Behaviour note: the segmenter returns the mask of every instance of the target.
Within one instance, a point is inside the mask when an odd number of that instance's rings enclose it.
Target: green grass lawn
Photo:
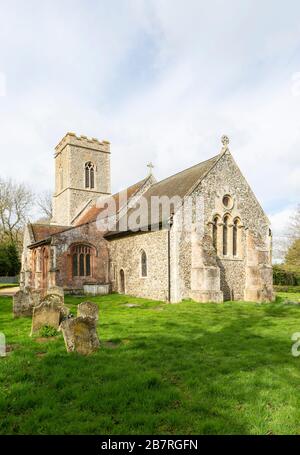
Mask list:
[[[8,344],[12,350],[9,356],[0,359],[0,434],[244,434],[300,434],[300,358],[291,356],[292,334],[300,331],[300,306],[283,304],[284,298],[300,300],[300,294],[280,294],[275,304],[263,304],[228,302],[223,304],[199,304],[188,301],[173,305],[116,295],[111,295],[89,299],[99,304],[100,312],[99,334],[103,347],[89,358],[66,353],[62,335],[46,341],[29,338],[31,322],[29,318],[12,320],[12,298],[0,297],[0,330],[6,334]],[[67,297],[66,302],[74,313],[82,298]],[[123,305],[127,302],[137,302],[141,307],[129,308]]]

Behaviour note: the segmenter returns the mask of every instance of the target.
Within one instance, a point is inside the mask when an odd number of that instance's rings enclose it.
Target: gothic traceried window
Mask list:
[[[92,263],[91,258],[92,252],[92,248],[86,245],[75,245],[72,250],[72,275],[75,276],[85,277],[91,276],[92,272]]]
[[[147,277],[147,256],[144,250],[141,253],[141,276],[143,277]]]
[[[85,187],[91,189],[93,189],[95,185],[95,175],[94,177],[95,171],[94,166],[92,162],[87,162],[85,165]]]

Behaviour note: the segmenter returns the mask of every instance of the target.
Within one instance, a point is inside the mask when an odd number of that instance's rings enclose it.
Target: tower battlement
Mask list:
[[[96,138],[89,138],[83,134],[79,136],[72,132],[68,132],[60,141],[55,148],[55,155],[59,154],[67,145],[71,145],[77,147],[81,147],[89,149],[98,150],[105,153],[110,153],[110,142],[106,140],[101,141]]]

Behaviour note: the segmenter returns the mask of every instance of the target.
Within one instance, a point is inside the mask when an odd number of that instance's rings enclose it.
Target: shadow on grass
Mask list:
[[[144,309],[123,308],[119,312],[119,300],[111,307],[104,301],[100,300],[101,313],[99,331],[100,339],[106,342],[118,342],[119,346],[112,350],[104,344],[101,350],[89,357],[66,354],[61,336],[53,342],[45,343],[42,347],[27,337],[30,320],[15,320],[11,339],[23,346],[0,364],[0,429],[0,433],[67,434],[85,433],[94,434],[238,434],[297,433],[300,407],[298,390],[300,382],[299,361],[291,356],[291,334],[300,329],[299,309],[278,304],[264,305],[227,303],[220,306],[211,304],[201,305],[189,301],[177,306],[166,305],[162,312],[149,312],[149,302]],[[1,314],[0,323],[11,326],[10,316]],[[47,355],[37,356],[41,350]]]

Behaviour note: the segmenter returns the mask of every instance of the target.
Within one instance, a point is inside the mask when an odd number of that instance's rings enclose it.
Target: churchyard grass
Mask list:
[[[114,294],[106,296],[88,298],[98,304],[100,309],[99,334],[102,345],[98,352],[87,357],[76,354],[67,354],[61,333],[53,338],[37,336],[30,339],[31,318],[14,319],[12,315],[12,298],[0,297],[0,332],[5,333],[9,353],[0,359],[0,434],[300,434],[300,357],[293,357],[291,353],[293,332],[300,332],[300,306],[282,303],[286,300],[300,300],[300,293],[279,293],[276,303],[260,304],[240,302],[227,302],[223,304],[200,304],[190,301],[172,305]],[[83,298],[67,296],[65,300],[73,313]],[[129,307],[125,303],[134,303],[141,306]]]

